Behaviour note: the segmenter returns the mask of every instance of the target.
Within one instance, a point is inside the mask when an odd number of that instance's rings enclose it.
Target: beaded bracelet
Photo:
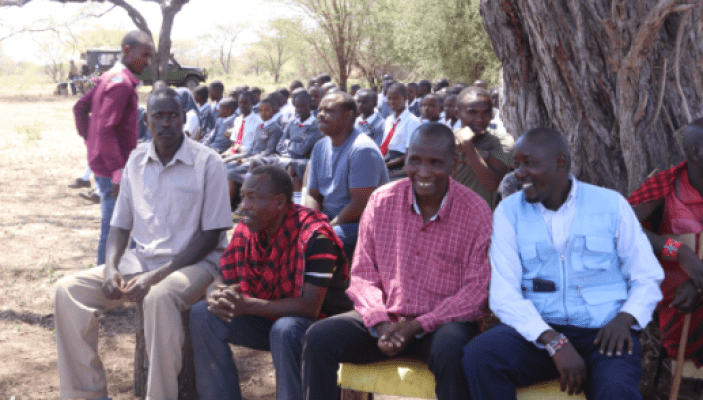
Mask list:
[[[682,243],[671,238],[668,238],[665,243],[662,249],[662,257],[671,261],[676,261],[679,248],[681,247]]]
[[[556,352],[562,348],[569,342],[567,337],[561,333],[551,341],[545,346],[550,356],[553,357],[556,353]]]

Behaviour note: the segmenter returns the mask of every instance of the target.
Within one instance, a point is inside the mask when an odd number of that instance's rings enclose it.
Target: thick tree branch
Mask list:
[[[685,11],[679,22],[676,39],[675,48],[674,70],[676,86],[683,105],[683,109],[687,119],[687,123],[691,123],[693,119],[692,118],[688,102],[681,86],[680,73],[680,52],[682,40],[685,30],[686,24],[691,14],[692,10],[690,8],[685,10]]]

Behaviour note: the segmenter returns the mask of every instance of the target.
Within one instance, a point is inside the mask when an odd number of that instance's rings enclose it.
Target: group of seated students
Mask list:
[[[339,363],[363,364],[401,356],[423,360],[435,376],[438,399],[515,399],[515,388],[558,377],[569,394],[584,391],[589,399],[641,399],[639,333],[651,320],[657,305],[668,348],[675,355],[682,323],[681,312],[695,312],[692,340],[685,354],[702,364],[703,264],[698,256],[703,206],[703,120],[686,127],[684,142],[687,162],[652,177],[628,201],[616,192],[579,181],[572,175],[569,145],[561,132],[537,126],[514,141],[496,120],[491,94],[477,82],[440,93],[449,83],[440,79],[431,94],[429,81],[403,85],[384,75],[382,95],[359,87],[353,96],[324,80],[277,91],[259,101],[256,89],[236,88],[234,97],[222,98],[223,87],[218,81],[194,91],[201,123],[196,134],[183,128],[187,120],[182,93],[166,87],[157,88],[149,97],[145,120],[154,139],[133,151],[125,168],[109,234],[106,264],[58,280],[55,305],[61,398],[99,399],[107,396],[105,372],[97,353],[99,315],[128,301],[143,301],[148,362],[147,399],[176,399],[184,336],[180,312],[189,309],[198,396],[202,399],[242,399],[239,380],[230,344],[271,352],[276,373],[277,399],[339,399],[336,371]],[[236,212],[241,218],[228,245],[226,233],[233,226],[230,204],[234,195],[240,198]],[[482,333],[487,305],[501,323]],[[511,166],[516,187],[497,193]],[[295,202],[296,178],[304,188],[300,200]]]

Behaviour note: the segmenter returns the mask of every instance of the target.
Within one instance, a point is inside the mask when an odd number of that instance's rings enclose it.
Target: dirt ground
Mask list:
[[[53,317],[54,284],[58,278],[94,266],[99,232],[100,208],[78,197],[78,191],[65,186],[83,173],[86,163],[85,146],[75,131],[71,109],[77,98],[46,95],[0,95],[0,202],[2,209],[0,216],[0,297],[0,384],[0,399],[58,399],[59,386]],[[102,317],[99,350],[108,378],[108,390],[113,399],[132,399],[133,354],[135,345],[132,307],[127,307]],[[275,398],[275,384],[270,354],[234,347],[244,395],[247,400],[269,400]],[[648,398],[665,397],[671,375],[665,373],[656,397],[647,386],[653,375],[650,368],[645,370],[643,384]],[[700,389],[687,380],[682,387],[683,398],[697,398]],[[396,398],[391,396],[376,396],[385,400]]]

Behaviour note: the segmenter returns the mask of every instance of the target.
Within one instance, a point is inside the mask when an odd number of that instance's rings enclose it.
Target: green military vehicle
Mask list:
[[[89,47],[86,52],[82,57],[84,61],[82,73],[85,77],[93,73],[99,75],[108,70],[120,59],[121,51],[120,47]],[[203,68],[189,67],[180,65],[171,53],[168,65],[168,70],[166,82],[171,86],[185,86],[192,90],[194,88],[207,80],[208,74],[207,70]],[[142,74],[135,76],[139,79],[146,85],[152,85],[153,83],[151,68],[147,68]]]

